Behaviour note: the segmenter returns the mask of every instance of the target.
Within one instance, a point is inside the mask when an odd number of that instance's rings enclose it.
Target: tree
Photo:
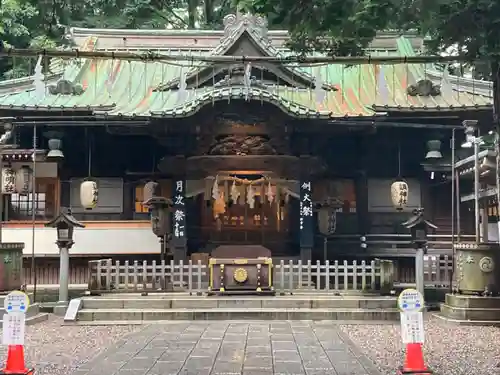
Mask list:
[[[231,0],[204,0],[202,7],[200,0],[45,0],[0,0],[0,40],[7,48],[11,46],[19,48],[52,48],[66,45],[68,41],[64,38],[66,27],[115,28],[135,29],[148,28],[156,29],[219,28],[222,24],[223,17],[227,14],[232,5]],[[15,78],[27,75],[34,66],[28,59],[0,59],[0,78]]]
[[[373,39],[378,31],[386,29],[394,18],[397,7],[402,2],[394,0],[245,0],[237,0],[240,7],[247,11],[254,13],[266,15],[271,28],[278,25],[289,30],[291,38],[289,44],[292,49],[298,52],[307,52],[313,49],[320,50],[333,55],[361,55],[366,47]]]

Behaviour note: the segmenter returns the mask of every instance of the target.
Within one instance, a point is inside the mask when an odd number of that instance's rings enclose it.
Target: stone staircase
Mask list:
[[[37,303],[30,305],[26,314],[26,325],[32,325],[41,322],[45,321],[49,318],[47,313],[40,312],[40,305]],[[0,317],[2,317],[6,313],[3,307],[5,295],[0,295]],[[3,322],[0,318],[0,328],[3,326]]]
[[[399,319],[399,313],[396,307],[396,299],[392,297],[369,296],[363,295],[336,295],[324,293],[312,294],[302,294],[291,296],[229,296],[225,297],[191,296],[179,293],[158,293],[146,295],[119,293],[121,294],[110,294],[96,297],[92,296],[83,297],[81,307],[77,315],[77,324],[138,324],[156,321],[185,320],[331,320],[355,322],[360,321],[395,321]]]

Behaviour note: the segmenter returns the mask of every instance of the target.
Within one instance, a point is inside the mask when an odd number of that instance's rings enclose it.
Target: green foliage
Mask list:
[[[385,29],[395,17],[396,6],[399,1],[389,0],[240,0],[238,4],[246,10],[254,13],[266,15],[271,26],[280,25],[288,29],[291,34],[290,47],[296,51],[305,52],[313,50],[319,50],[336,55],[360,55],[375,36],[377,31]]]
[[[0,39],[7,48],[11,46],[19,48],[38,47],[53,48],[57,46],[63,46],[69,42],[64,37],[68,27],[141,29],[150,28],[156,29],[219,28],[222,23],[222,19],[229,11],[231,4],[230,0],[204,0],[202,8],[200,0],[0,0]],[[27,59],[0,59],[0,78],[16,78],[27,75],[34,66],[33,62]]]

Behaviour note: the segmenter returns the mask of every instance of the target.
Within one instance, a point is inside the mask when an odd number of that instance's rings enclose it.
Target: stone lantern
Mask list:
[[[61,208],[59,215],[45,225],[45,227],[54,228],[57,230],[57,238],[56,243],[59,249],[60,255],[59,300],[59,304],[63,306],[67,305],[69,301],[69,251],[74,243],[73,236],[74,228],[84,228],[85,226],[77,220],[74,217],[69,209]]]
[[[405,228],[410,229],[412,242],[416,250],[415,260],[415,264],[416,286],[418,291],[424,295],[424,254],[426,253],[427,249],[428,229],[437,229],[437,226],[424,218],[424,208],[420,208],[413,210],[412,215],[409,219],[402,224]]]

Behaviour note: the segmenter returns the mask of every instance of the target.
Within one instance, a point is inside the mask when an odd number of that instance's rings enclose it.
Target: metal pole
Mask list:
[[[475,205],[474,203],[475,229],[475,238],[476,244],[480,244],[480,217],[479,194],[479,180],[480,176],[479,172],[479,138],[475,138],[474,141],[474,197]]]
[[[497,120],[495,126],[496,135],[495,140],[496,162],[496,167],[495,171],[496,175],[496,184],[497,210],[496,214],[497,218],[497,226],[498,234],[497,241],[500,242],[500,166],[500,125]]]
[[[36,296],[37,280],[35,268],[36,267],[35,254],[35,235],[36,229],[35,225],[36,217],[36,158],[37,136],[37,129],[36,122],[33,126],[33,134],[32,145],[33,149],[32,160],[32,179],[31,183],[32,187],[32,239],[31,270],[31,277],[33,284],[33,302],[37,301],[36,300]]]
[[[450,274],[450,293],[454,292],[453,291],[453,283],[455,264],[455,128],[453,128],[452,133],[451,145],[452,169],[452,173],[451,175],[452,179],[451,184],[452,182],[451,205],[451,213],[452,221],[451,225],[452,243],[452,268]]]
[[[459,175],[458,171],[455,171],[455,177],[456,197],[457,207],[456,205],[457,226],[456,230],[457,236],[457,242],[460,242],[461,238],[461,220],[460,201],[461,203],[460,196],[460,184]]]

